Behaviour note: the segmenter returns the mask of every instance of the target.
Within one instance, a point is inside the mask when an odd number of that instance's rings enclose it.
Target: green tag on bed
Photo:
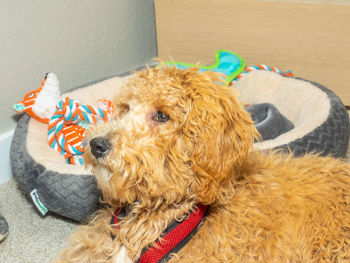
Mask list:
[[[39,211],[43,216],[48,212],[48,210],[43,204],[40,200],[37,192],[37,189],[34,189],[34,190],[30,192],[30,195],[35,205]]]

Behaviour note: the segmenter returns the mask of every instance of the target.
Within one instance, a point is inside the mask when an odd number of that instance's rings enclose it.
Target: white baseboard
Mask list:
[[[10,131],[2,134],[0,134],[0,185],[1,184],[8,181],[12,179],[12,174],[10,162],[10,148],[12,139],[14,132],[14,130]]]

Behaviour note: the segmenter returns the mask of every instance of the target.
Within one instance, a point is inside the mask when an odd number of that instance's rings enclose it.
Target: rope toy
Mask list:
[[[265,70],[274,72],[278,73],[287,77],[292,77],[293,75],[291,71],[290,70],[286,71],[283,71],[278,69],[274,67],[269,66],[261,64],[259,64],[255,66],[246,67],[243,72],[236,77],[231,83],[230,85],[237,81],[245,75],[252,71],[257,70]]]
[[[41,84],[40,88],[29,92],[25,95],[24,99],[13,106],[13,110],[17,113],[24,112],[38,121],[43,123],[48,124],[48,140],[49,146],[64,155],[65,159],[68,164],[84,164],[82,156],[84,152],[83,142],[87,130],[91,124],[95,124],[101,122],[106,122],[112,113],[112,102],[104,99],[98,100],[98,107],[87,105],[81,105],[79,101],[71,99],[67,97],[60,101],[60,92],[58,79],[54,73],[47,73]]]
[[[86,130],[89,129],[90,124],[95,124],[105,122],[109,119],[112,111],[112,103],[108,100],[98,100],[98,108],[90,105],[83,105],[78,101],[67,97],[58,102],[57,109],[51,118],[48,127],[48,145],[63,155],[68,164],[84,164],[83,158],[84,148],[83,141],[86,135]]]

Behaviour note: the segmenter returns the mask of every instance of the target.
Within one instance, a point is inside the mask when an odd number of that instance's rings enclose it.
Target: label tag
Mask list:
[[[37,192],[37,189],[34,189],[31,193],[30,191],[30,195],[35,205],[40,212],[43,216],[48,212],[48,210],[43,204],[40,200]]]

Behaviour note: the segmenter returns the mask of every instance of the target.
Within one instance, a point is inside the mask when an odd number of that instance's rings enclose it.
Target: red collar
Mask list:
[[[141,263],[145,263],[166,262],[169,260],[171,253],[175,253],[179,251],[196,233],[200,227],[200,223],[204,221],[206,214],[207,214],[208,206],[202,205],[198,205],[196,209],[190,213],[190,215],[181,221],[174,221],[167,227],[162,235],[162,241],[156,240],[155,242],[155,246],[151,246],[147,247],[143,250],[139,259],[137,262]],[[118,209],[112,218],[111,223],[118,230],[118,222],[125,217],[125,209]],[[116,238],[112,234],[111,233],[112,239]]]

